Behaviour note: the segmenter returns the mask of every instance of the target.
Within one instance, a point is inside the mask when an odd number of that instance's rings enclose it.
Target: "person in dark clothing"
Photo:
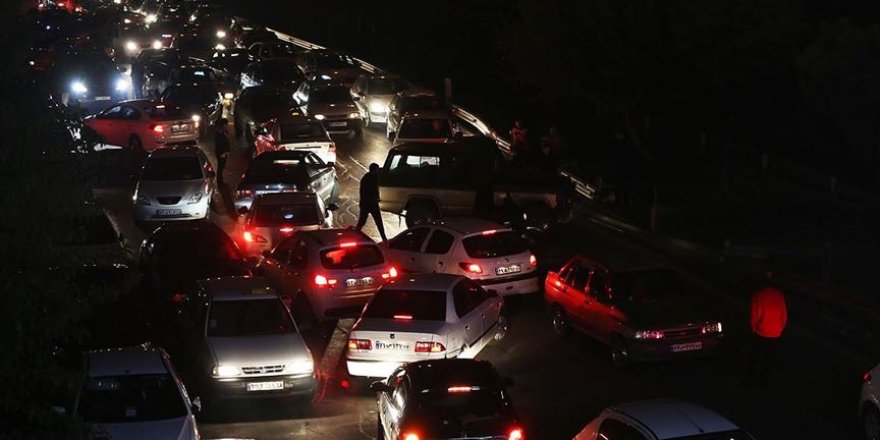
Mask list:
[[[380,235],[383,241],[387,241],[380,209],[379,204],[379,191],[378,184],[379,172],[380,166],[375,163],[371,163],[369,167],[369,172],[362,178],[360,183],[359,218],[355,228],[361,231],[367,220],[367,216],[371,215],[375,222]]]
[[[221,118],[216,122],[214,143],[215,145],[215,154],[217,158],[217,168],[216,177],[218,184],[222,185],[224,182],[223,175],[228,155],[230,151],[230,143],[228,129],[228,120],[225,118]]]

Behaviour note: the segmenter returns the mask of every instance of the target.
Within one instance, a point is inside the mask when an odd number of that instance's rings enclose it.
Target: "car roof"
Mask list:
[[[450,217],[434,221],[428,224],[443,227],[463,235],[467,235],[492,230],[510,230],[510,228],[504,225],[485,219],[473,217]]]
[[[257,299],[270,299],[277,298],[277,291],[269,285],[268,281],[262,277],[238,276],[215,278],[197,281],[199,285],[206,290],[213,300],[218,301],[252,300]]]
[[[407,274],[389,282],[382,288],[388,290],[405,290],[446,291],[459,281],[467,277],[459,275],[433,273],[429,274]]]
[[[257,195],[253,202],[263,205],[278,205],[306,203],[317,203],[318,198],[316,193],[309,191],[298,191],[294,192],[270,193]]]
[[[321,246],[333,244],[346,241],[353,241],[359,243],[367,243],[376,244],[371,238],[362,232],[352,228],[337,228],[333,229],[325,229],[310,231],[301,231],[297,233],[303,237],[307,237],[311,239]]]
[[[457,358],[450,359],[428,360],[409,363],[404,367],[409,375],[414,390],[444,389],[450,386],[500,386],[500,377],[489,362],[480,360]]]
[[[95,377],[135,375],[164,374],[169,373],[163,359],[164,353],[159,349],[155,348],[148,344],[138,346],[106,349],[90,351],[86,353],[88,361],[88,377]]]
[[[169,147],[157,149],[150,153],[150,158],[159,157],[157,158],[172,157],[198,157],[199,147],[191,146],[185,146],[183,147]]]
[[[124,104],[134,106],[142,109],[145,108],[161,104],[161,102],[157,100],[147,99],[134,99],[130,100],[124,100],[117,103],[116,105]]]
[[[664,439],[684,437],[735,430],[739,428],[726,418],[717,413],[702,406],[689,402],[672,399],[652,399],[625,403],[608,407],[608,411],[622,414],[637,421],[646,428],[654,433],[658,439]]]

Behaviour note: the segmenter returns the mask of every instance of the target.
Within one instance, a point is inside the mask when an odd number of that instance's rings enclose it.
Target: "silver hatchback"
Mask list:
[[[204,153],[197,147],[184,147],[182,148],[165,148],[154,151],[147,159],[143,168],[133,196],[135,220],[140,222],[149,221],[166,221],[204,219],[208,216],[211,200],[216,187],[214,170]]]

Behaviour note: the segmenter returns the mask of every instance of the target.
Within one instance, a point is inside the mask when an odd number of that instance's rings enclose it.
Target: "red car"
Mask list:
[[[198,122],[176,107],[149,100],[130,100],[111,105],[96,115],[85,118],[84,124],[100,136],[106,144],[127,147],[137,151],[149,152],[158,148],[176,145],[194,145],[198,139]]]

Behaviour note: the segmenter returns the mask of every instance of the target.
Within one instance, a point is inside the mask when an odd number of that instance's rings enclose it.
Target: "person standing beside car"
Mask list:
[[[767,271],[765,275],[766,281],[764,286],[756,291],[752,296],[751,302],[750,325],[752,333],[752,344],[748,369],[747,383],[767,387],[771,386],[768,381],[779,343],[780,338],[787,324],[787,309],[784,294],[773,284],[773,272]]]
[[[380,209],[379,204],[379,184],[378,180],[380,166],[376,163],[371,163],[368,171],[361,180],[359,191],[360,196],[359,205],[359,219],[354,229],[361,230],[367,221],[367,216],[372,215],[379,233],[383,241],[387,241]]]
[[[223,185],[224,181],[223,176],[226,163],[230,150],[230,143],[228,129],[228,120],[222,117],[216,122],[214,143],[215,147],[215,154],[217,158],[217,168],[216,177],[218,185]]]

